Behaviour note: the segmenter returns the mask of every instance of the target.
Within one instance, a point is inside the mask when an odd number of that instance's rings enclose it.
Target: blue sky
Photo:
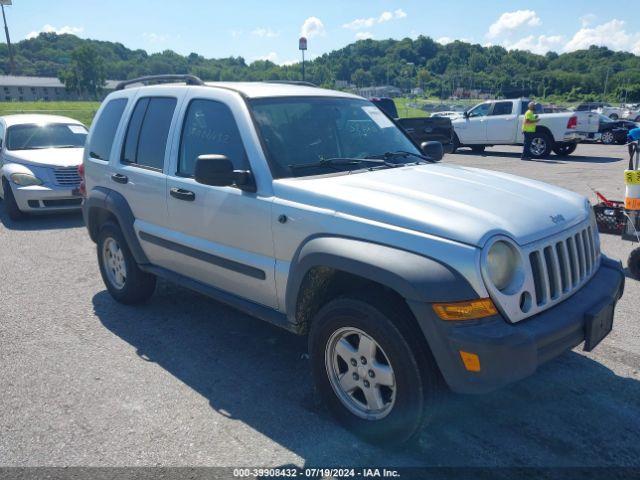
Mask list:
[[[182,54],[194,52],[210,57],[243,56],[248,62],[264,57],[281,64],[298,60],[297,40],[302,31],[309,37],[309,55],[313,57],[341,47],[360,38],[398,38],[426,35],[445,43],[456,38],[483,44],[495,44],[543,53],[549,49],[560,52],[584,48],[592,43],[640,54],[640,16],[631,1],[605,2],[601,0],[567,1],[518,1],[342,0],[305,1],[277,0],[266,1],[248,0],[223,1],[211,0],[154,1],[150,0],[13,0],[14,5],[6,9],[12,40],[19,41],[44,30],[73,33],[81,37],[122,42],[128,48],[141,48],[151,52],[172,49]]]

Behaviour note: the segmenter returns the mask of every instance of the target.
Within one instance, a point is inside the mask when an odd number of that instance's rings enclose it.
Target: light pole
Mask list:
[[[302,80],[305,81],[305,55],[304,53],[307,49],[307,38],[305,37],[300,37],[299,42],[299,50],[301,51],[302,55]]]
[[[0,5],[2,9],[2,13],[4,22],[4,26],[5,32],[10,61],[10,71],[11,75],[15,75],[15,64],[14,59],[11,42],[4,9],[5,5],[9,6],[12,5],[12,0],[0,0]]]

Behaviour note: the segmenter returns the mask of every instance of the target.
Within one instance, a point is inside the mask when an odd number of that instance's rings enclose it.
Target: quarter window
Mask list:
[[[208,154],[225,155],[233,164],[236,169],[248,169],[248,161],[236,122],[230,110],[225,104],[216,101],[196,99],[191,102],[186,113],[181,140],[177,175],[189,177],[194,175],[195,165],[198,156]]]
[[[120,98],[109,101],[104,108],[93,129],[91,144],[89,147],[90,157],[98,159],[108,161],[111,153],[113,141],[128,100],[124,98]]]
[[[143,98],[139,100],[133,112],[128,126],[122,153],[122,162],[160,170],[163,169],[169,130],[177,102],[175,98],[157,97],[159,98]]]

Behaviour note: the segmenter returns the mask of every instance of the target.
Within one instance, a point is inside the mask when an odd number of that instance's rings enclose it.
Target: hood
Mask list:
[[[84,148],[54,148],[30,150],[9,150],[5,152],[5,160],[7,163],[11,162],[29,165],[59,167],[70,167],[77,166],[82,163]]]
[[[472,168],[441,164],[412,166],[346,175],[336,175],[317,177],[281,179],[274,182],[274,190],[277,197],[335,211],[337,215],[349,215],[482,247],[488,238],[496,234],[508,235],[521,245],[558,233],[588,218],[584,197],[561,188],[512,175]]]

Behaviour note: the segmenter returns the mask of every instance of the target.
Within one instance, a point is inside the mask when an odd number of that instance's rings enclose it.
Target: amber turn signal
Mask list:
[[[469,320],[483,318],[497,314],[497,309],[490,298],[451,303],[437,303],[432,305],[435,312],[441,319],[450,321]]]
[[[473,372],[481,372],[480,361],[478,355],[474,353],[467,352],[460,350],[459,352],[462,360],[466,369],[467,370]]]

